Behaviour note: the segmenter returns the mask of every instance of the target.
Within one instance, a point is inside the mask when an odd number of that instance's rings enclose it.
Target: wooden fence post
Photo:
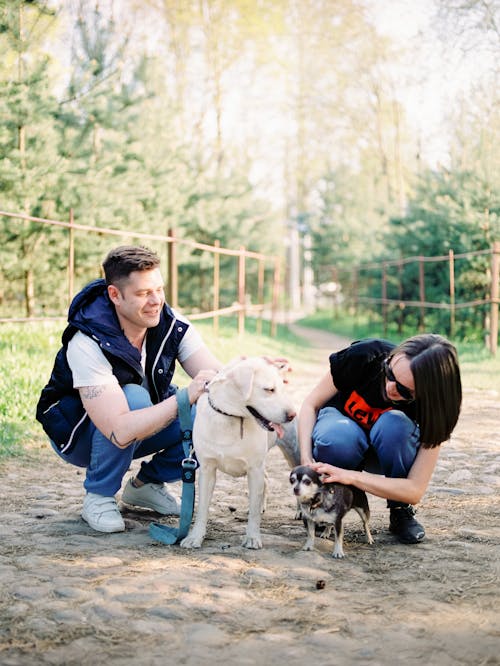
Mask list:
[[[272,294],[272,302],[271,325],[271,336],[275,337],[277,333],[277,317],[279,302],[280,280],[280,270],[281,266],[280,257],[275,257],[274,268],[273,285]]]
[[[335,290],[332,299],[332,315],[335,320],[338,316],[338,310],[339,300],[338,295],[339,281],[338,266],[333,266],[331,270],[332,279],[332,283],[336,286],[334,288]]]
[[[178,278],[177,255],[177,249],[174,229],[168,229],[168,235],[173,241],[167,241],[168,269],[168,291],[167,289],[168,297],[167,299],[172,308],[178,308]]]
[[[355,317],[358,311],[358,279],[359,275],[357,267],[353,267],[352,272],[352,301],[353,313]]]
[[[382,306],[383,324],[383,328],[384,336],[388,335],[387,334],[387,315],[388,311],[387,300],[387,265],[385,261],[382,264]]]
[[[238,335],[242,336],[245,329],[245,247],[240,245],[240,250],[238,258],[238,302],[240,306],[238,313]]]
[[[264,303],[264,291],[265,269],[264,261],[261,257],[258,261],[258,279],[257,292],[258,304],[263,307]],[[261,309],[257,320],[256,331],[259,335],[262,333],[263,310]]]
[[[215,252],[214,255],[213,284],[213,310],[216,311],[219,309],[220,302],[219,298],[220,284],[220,256],[219,252]],[[218,334],[219,326],[219,315],[215,313],[213,320],[213,330],[216,335]],[[220,242],[217,238],[214,242],[214,245],[217,249],[220,248]]]
[[[425,284],[424,263],[424,259],[421,255],[419,258],[419,283],[420,303],[421,303],[420,310],[420,314],[419,329],[422,333],[425,329],[425,304],[424,306],[425,298]]]
[[[74,295],[74,271],[75,267],[74,258],[74,211],[72,207],[69,212],[69,237],[68,260],[68,309]]]
[[[493,356],[496,356],[498,341],[499,298],[499,278],[500,256],[500,241],[495,241],[492,249],[491,274],[490,321],[490,351]]]
[[[450,303],[450,337],[453,339],[455,332],[455,281],[454,258],[454,251],[450,249],[449,252],[449,281]]]
[[[403,328],[404,311],[403,290],[403,265],[402,261],[398,261],[398,290],[399,306],[397,320],[397,326],[398,334],[402,334]]]

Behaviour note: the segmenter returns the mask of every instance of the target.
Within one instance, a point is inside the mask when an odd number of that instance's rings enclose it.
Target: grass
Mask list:
[[[2,370],[0,374],[0,459],[24,455],[47,444],[47,439],[35,418],[36,405],[41,390],[49,378],[55,355],[60,345],[60,338],[64,323],[47,322],[32,324],[6,324],[0,326],[0,363]],[[235,318],[220,319],[218,334],[215,334],[211,320],[195,322],[208,347],[224,362],[240,355],[255,355],[284,356],[292,362],[299,361],[306,363],[309,345],[305,339],[295,337],[285,326],[279,326],[276,337],[271,337],[268,323],[263,321],[263,330],[258,333],[256,321],[248,318],[244,335],[240,338],[237,334]],[[500,394],[500,355],[493,359],[486,349],[477,345],[458,343],[463,383],[465,389],[494,390]],[[331,314],[319,313],[300,321],[302,325],[321,328],[352,339],[383,334],[371,323],[338,318],[333,319]],[[182,372],[176,373],[175,381],[183,386],[188,379]],[[399,337],[390,334],[389,338],[398,343]]]
[[[54,357],[58,347],[60,336],[60,331],[55,324],[5,324],[0,327],[0,362],[2,370],[0,374],[0,457],[20,455],[40,441],[43,433],[35,420],[36,403],[41,389],[49,377]]]

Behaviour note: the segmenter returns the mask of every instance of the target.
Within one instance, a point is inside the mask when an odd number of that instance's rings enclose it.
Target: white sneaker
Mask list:
[[[180,515],[180,508],[177,500],[172,494],[168,493],[164,484],[147,483],[137,489],[132,483],[132,479],[129,479],[123,491],[121,499],[124,503],[145,508],[149,508],[163,515]]]
[[[107,533],[121,532],[125,530],[125,524],[114,497],[108,497],[93,493],[87,493],[84,499],[81,516],[94,530]]]

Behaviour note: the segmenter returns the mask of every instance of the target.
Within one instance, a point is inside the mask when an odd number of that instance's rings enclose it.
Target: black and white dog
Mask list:
[[[313,549],[316,526],[325,526],[322,538],[328,538],[333,527],[335,539],[335,543],[332,555],[335,558],[343,558],[343,518],[349,510],[353,509],[361,516],[368,544],[373,544],[373,539],[368,525],[370,513],[367,497],[365,492],[355,487],[337,483],[322,483],[319,474],[309,466],[297,466],[290,472],[290,481],[292,485],[294,494],[300,504],[302,515],[307,531],[308,537],[302,549],[308,551]]]

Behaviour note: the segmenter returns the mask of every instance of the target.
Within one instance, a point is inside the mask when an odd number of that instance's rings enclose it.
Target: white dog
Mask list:
[[[260,523],[265,491],[265,460],[269,445],[269,432],[274,431],[280,436],[284,433],[279,425],[292,420],[296,413],[284,389],[284,382],[279,367],[262,357],[252,357],[234,361],[221,370],[208,385],[206,393],[198,399],[193,431],[193,444],[199,464],[198,506],[194,525],[180,545],[186,548],[200,548],[205,537],[210,503],[215,485],[217,469],[235,477],[248,475],[249,501],[249,515],[243,547],[257,549],[262,547]]]

